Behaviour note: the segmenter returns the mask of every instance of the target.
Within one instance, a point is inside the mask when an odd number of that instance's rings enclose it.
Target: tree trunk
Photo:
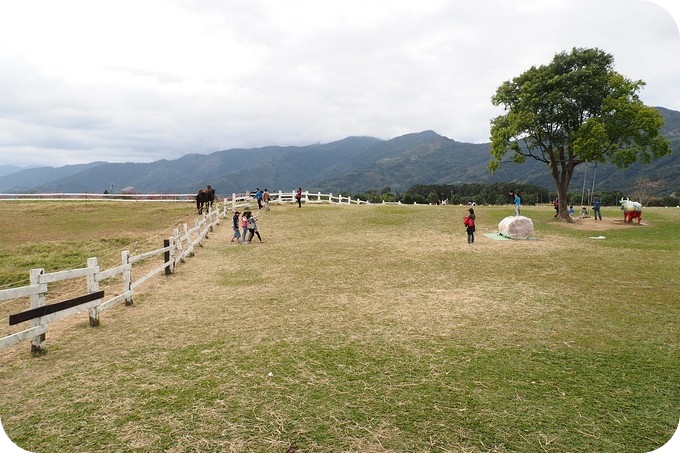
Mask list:
[[[568,192],[569,185],[575,166],[576,165],[570,162],[569,164],[562,164],[560,169],[558,170],[556,165],[553,165],[553,169],[552,174],[558,196],[558,204],[559,210],[558,217],[572,224],[573,220],[569,214],[568,205],[569,207]]]
[[[569,214],[569,210],[568,207],[569,205],[567,197],[568,195],[568,186],[564,184],[560,184],[557,180],[556,183],[556,192],[557,190],[559,205],[558,203],[559,211],[558,217],[571,223],[573,220]]]

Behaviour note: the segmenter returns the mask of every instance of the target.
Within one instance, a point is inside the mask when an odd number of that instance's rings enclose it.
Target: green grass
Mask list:
[[[467,247],[462,222],[464,206],[320,206],[277,206],[261,215],[259,225],[265,242],[241,246],[227,242],[231,234],[228,219],[172,277],[159,276],[136,296],[134,306],[108,310],[94,330],[83,316],[47,332],[48,354],[31,358],[28,342],[0,353],[0,416],[7,434],[21,447],[34,451],[285,451],[293,444],[302,451],[589,451],[646,452],[662,446],[673,434],[680,414],[678,332],[680,299],[675,288],[680,251],[680,209],[645,209],[645,226],[613,224],[621,212],[613,209],[603,211],[608,228],[600,231],[592,224],[567,226],[554,220],[550,207],[525,207],[522,213],[534,219],[536,241],[493,241],[485,237],[512,208],[477,207],[477,244]],[[171,209],[151,224],[139,214],[109,230],[97,224],[104,242],[88,237],[81,244],[85,256],[91,247],[115,255],[134,238],[157,237],[182,214]],[[58,253],[40,251],[43,243],[67,244],[73,237],[51,237],[47,230],[35,243],[40,259],[28,253],[24,260],[48,267],[64,263]],[[129,206],[112,204],[106,209],[113,218]],[[4,241],[0,253],[10,254]],[[58,216],[60,206],[49,209]]]

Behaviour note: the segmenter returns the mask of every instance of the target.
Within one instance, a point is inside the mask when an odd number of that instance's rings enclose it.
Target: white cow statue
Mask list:
[[[623,198],[620,200],[621,208],[624,212],[624,222],[628,223],[632,223],[632,219],[637,219],[637,223],[640,224],[642,217],[642,206],[639,202],[631,201],[627,198]]]

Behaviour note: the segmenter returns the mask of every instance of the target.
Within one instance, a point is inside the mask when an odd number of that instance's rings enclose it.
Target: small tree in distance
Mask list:
[[[557,53],[550,64],[530,69],[512,80],[503,83],[492,98],[493,106],[502,105],[507,113],[491,120],[491,160],[487,166],[492,173],[499,168],[506,153],[511,152],[511,161],[521,164],[531,157],[548,165],[554,181],[559,200],[559,217],[569,221],[567,196],[570,183],[576,166],[586,162],[612,163],[619,168],[625,168],[638,160],[645,163],[671,152],[670,143],[659,133],[664,121],[662,116],[656,109],[644,105],[638,97],[639,90],[646,84],[642,81],[631,81],[613,70],[613,56],[598,49],[575,48],[569,53]]]

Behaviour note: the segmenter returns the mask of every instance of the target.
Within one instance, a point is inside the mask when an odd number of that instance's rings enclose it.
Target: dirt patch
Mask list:
[[[561,223],[564,227],[578,230],[591,231],[605,231],[615,229],[629,228],[633,227],[650,226],[650,224],[644,221],[639,224],[637,222],[629,223],[625,223],[622,218],[613,219],[605,218],[602,220],[596,220],[590,216],[589,218],[579,219],[574,219],[574,223],[562,222]]]

